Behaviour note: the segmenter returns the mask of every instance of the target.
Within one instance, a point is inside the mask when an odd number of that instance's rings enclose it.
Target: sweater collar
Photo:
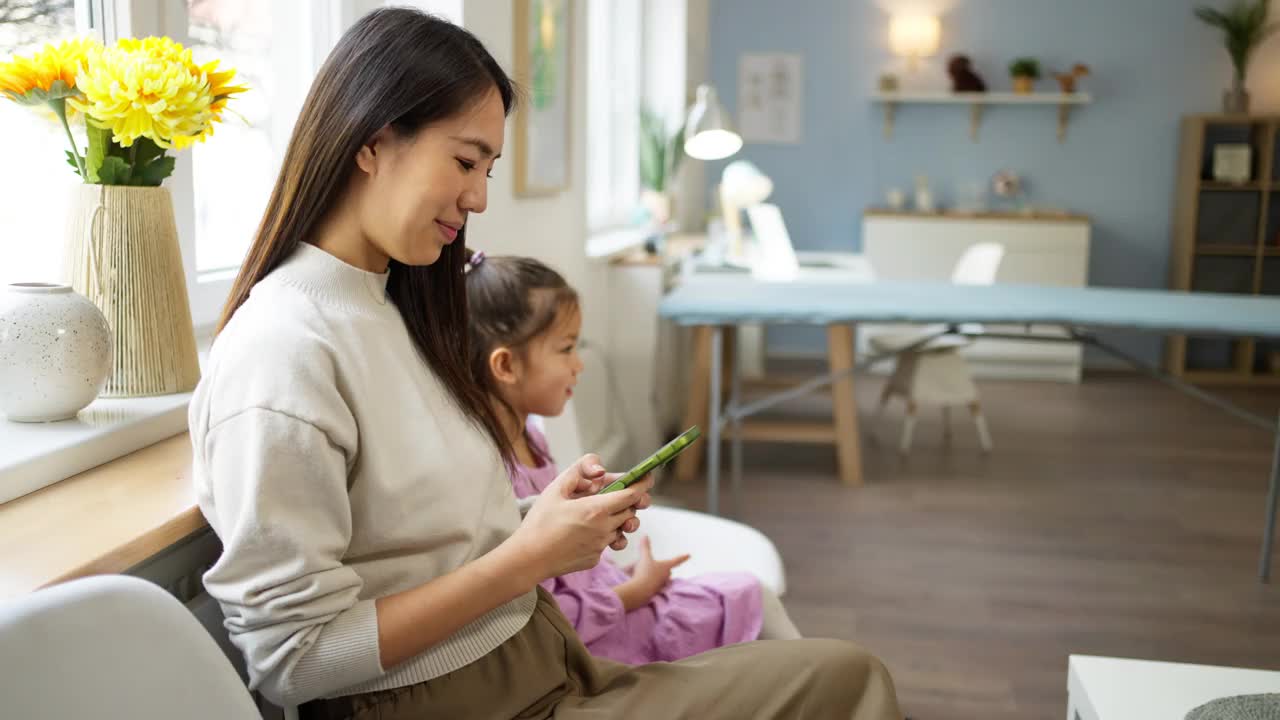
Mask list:
[[[357,309],[375,309],[388,304],[389,300],[386,290],[390,272],[375,273],[356,267],[309,243],[301,242],[295,250],[272,274],[280,280],[295,286],[321,301]]]

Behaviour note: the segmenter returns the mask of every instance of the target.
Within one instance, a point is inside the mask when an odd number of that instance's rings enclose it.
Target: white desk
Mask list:
[[[1266,693],[1280,693],[1280,672],[1078,655],[1069,657],[1067,720],[1182,720],[1189,711],[1205,703],[1222,697]]]

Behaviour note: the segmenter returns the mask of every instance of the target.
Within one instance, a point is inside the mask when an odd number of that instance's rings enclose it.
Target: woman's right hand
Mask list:
[[[594,493],[616,477],[606,474],[596,455],[586,455],[566,470],[542,491],[512,539],[520,544],[538,570],[538,581],[594,567],[606,546],[621,550],[626,544],[625,533],[634,532],[640,525],[634,513],[650,504],[649,493],[654,479],[647,477],[625,489],[601,495]]]

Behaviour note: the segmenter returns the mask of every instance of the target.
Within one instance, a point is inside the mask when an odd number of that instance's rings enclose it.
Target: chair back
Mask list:
[[[159,587],[136,577],[109,575],[76,580],[41,590],[0,606],[0,692],[4,717],[79,720],[86,718],[129,718],[133,720],[245,720],[262,718],[243,681],[208,632],[182,603]]]
[[[999,243],[985,242],[973,245],[966,249],[953,270],[952,283],[962,285],[991,285],[995,283],[997,274],[1005,252],[1004,246]]]

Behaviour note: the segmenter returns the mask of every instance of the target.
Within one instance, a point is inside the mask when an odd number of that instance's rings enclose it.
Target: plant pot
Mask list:
[[[641,193],[640,199],[642,205],[657,225],[662,226],[669,222],[672,216],[672,201],[670,196],[665,193],[645,188]]]
[[[1223,93],[1223,112],[1226,114],[1248,114],[1250,105],[1250,95],[1241,84],[1238,84]]]
[[[187,392],[195,388],[200,376],[182,259],[171,200],[167,188],[82,185],[77,187],[68,221],[68,264],[72,287],[95,304],[107,319],[114,341],[112,369],[102,393],[103,397],[134,397]]]
[[[1013,92],[1020,94],[1030,94],[1034,92],[1035,78],[1028,76],[1012,76]]]
[[[7,286],[0,295],[0,410],[9,420],[19,422],[50,422],[72,418],[98,396],[110,371],[112,356],[112,336],[105,317],[94,304],[65,285],[38,283],[18,283]]]

